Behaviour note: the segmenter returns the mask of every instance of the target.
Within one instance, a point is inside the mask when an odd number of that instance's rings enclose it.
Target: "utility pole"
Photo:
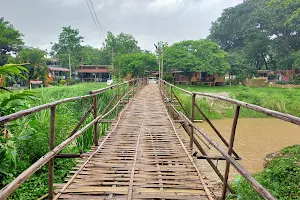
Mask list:
[[[70,74],[70,79],[72,76],[71,73],[72,75],[71,64],[71,52],[69,48],[69,66]]]
[[[163,61],[164,57],[164,48],[162,45],[162,51],[161,49],[162,54],[161,67],[161,73],[162,73],[161,77],[163,80],[164,76],[163,77],[164,69],[163,71],[164,64],[164,59]]]

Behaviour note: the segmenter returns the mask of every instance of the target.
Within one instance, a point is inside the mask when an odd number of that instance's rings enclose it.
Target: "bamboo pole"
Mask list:
[[[98,146],[98,133],[97,129],[98,125],[98,122],[96,121],[93,128],[94,136],[94,145],[97,146]],[[97,96],[93,96],[93,107],[94,111],[93,116],[94,114],[94,119],[96,119],[98,114],[97,105]]]
[[[55,147],[55,128],[56,110],[56,106],[52,106],[54,107],[51,107],[50,122],[50,132],[49,143],[50,151],[52,151]],[[55,158],[53,158],[49,160],[48,167],[48,199],[51,200],[53,199],[53,189],[54,171],[54,162]]]
[[[195,104],[196,98],[195,100],[196,95],[194,94],[192,94],[191,110],[191,120],[193,124],[194,122],[195,114],[194,112]],[[190,147],[191,151],[193,149],[194,133],[194,129],[195,128],[191,127],[190,142]]]
[[[233,151],[233,147],[236,131],[240,109],[240,108],[239,104],[236,108],[235,114],[233,122],[231,134],[229,146],[228,153],[228,154],[230,157]],[[230,162],[228,161],[227,160],[226,164],[224,180],[223,185],[222,195],[222,199],[225,200],[226,198],[226,184],[228,180],[230,166]]]

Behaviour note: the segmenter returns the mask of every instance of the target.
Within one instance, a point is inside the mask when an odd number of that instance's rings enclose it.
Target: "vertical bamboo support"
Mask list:
[[[191,113],[191,122],[194,123],[194,121],[195,115],[194,117],[195,112],[194,111],[196,99],[196,95],[194,92],[192,95]],[[192,151],[193,148],[194,134],[194,129],[191,125],[190,143],[190,147]]]
[[[55,147],[55,126],[56,110],[56,106],[52,106],[54,107],[51,107],[50,122],[50,136],[49,141],[50,151],[52,151]],[[48,199],[51,200],[53,199],[53,189],[54,171],[54,159],[56,158],[52,158],[48,163],[48,169],[49,173],[48,174]]]
[[[172,97],[173,99],[172,95],[173,91],[172,93],[173,89],[172,85],[170,85],[170,102],[172,105]]]
[[[231,157],[233,150],[233,146],[235,137],[236,129],[237,124],[240,110],[240,105],[237,105],[233,122],[231,134],[230,141],[228,149],[228,153]],[[222,200],[226,200],[227,184],[229,174],[230,164],[227,160],[226,164],[224,180],[223,185],[222,196]]]
[[[121,85],[117,86],[117,94],[116,99],[117,97],[117,103],[118,103],[120,96],[119,98],[120,94],[119,95],[120,91],[120,86]],[[116,117],[118,117],[118,111],[119,105],[117,105],[116,108]]]
[[[93,129],[94,135],[94,145],[97,146],[98,146],[98,132],[97,130],[98,122],[95,122]],[[97,97],[95,94],[93,97],[93,105],[94,111],[93,116],[94,114],[94,119],[97,118],[98,113],[97,110]]]
[[[128,90],[127,99],[127,103],[129,103],[129,97],[130,93],[129,95],[130,87],[130,82],[128,82]]]

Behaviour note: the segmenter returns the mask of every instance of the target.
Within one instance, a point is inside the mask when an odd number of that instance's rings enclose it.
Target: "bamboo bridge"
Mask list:
[[[235,193],[228,183],[229,170],[232,165],[253,187],[264,199],[277,199],[259,183],[241,166],[237,160],[241,159],[233,149],[235,134],[241,106],[300,126],[300,118],[296,117],[225,97],[204,93],[194,93],[184,90],[161,79],[158,84],[147,84],[147,79],[136,79],[123,83],[110,86],[99,90],[91,91],[88,95],[64,99],[25,110],[0,118],[0,126],[16,119],[47,109],[51,109],[50,132],[49,130],[50,151],[6,186],[0,190],[0,199],[6,199],[27,179],[44,165],[48,163],[49,173],[48,193],[40,199],[157,199],[225,199],[229,192]],[[61,104],[91,98],[93,102],[88,111],[82,118],[66,140],[57,146],[54,145],[55,129],[56,107]],[[216,99],[234,104],[236,108],[232,126],[230,141],[227,141],[208,118],[196,101],[196,96],[202,96]],[[94,145],[89,152],[79,155],[70,155],[59,153],[86,131],[93,126],[94,140]],[[76,158],[77,164],[66,178],[64,183],[53,183],[54,175],[54,159]],[[224,144],[221,145],[212,140],[202,129],[195,125],[195,112],[199,112],[212,128]],[[97,96],[109,90],[113,90],[115,95],[100,115]],[[175,90],[185,93],[190,100],[192,110],[187,110],[178,97]],[[216,189],[216,180],[204,174],[203,168],[208,168],[214,171],[222,186]],[[99,139],[99,127],[100,123],[110,123],[110,127],[104,136]],[[208,155],[203,146],[208,144],[219,152],[220,156]],[[223,160],[227,164],[222,174],[216,165],[214,160]],[[83,127],[83,123],[93,113],[93,120]],[[107,119],[113,112],[116,117],[112,120]],[[208,163],[203,167],[199,160],[204,160]],[[199,156],[196,152],[201,152]]]

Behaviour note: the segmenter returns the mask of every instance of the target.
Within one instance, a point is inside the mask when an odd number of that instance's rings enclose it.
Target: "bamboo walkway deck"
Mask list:
[[[209,186],[205,183],[197,166],[187,149],[165,107],[158,86],[149,84],[141,90],[136,95],[120,114],[120,117],[114,122],[112,127],[105,137],[101,139],[98,147],[94,147],[79,163],[64,184],[58,184],[56,188],[57,195],[54,199],[167,199],[213,199]]]

